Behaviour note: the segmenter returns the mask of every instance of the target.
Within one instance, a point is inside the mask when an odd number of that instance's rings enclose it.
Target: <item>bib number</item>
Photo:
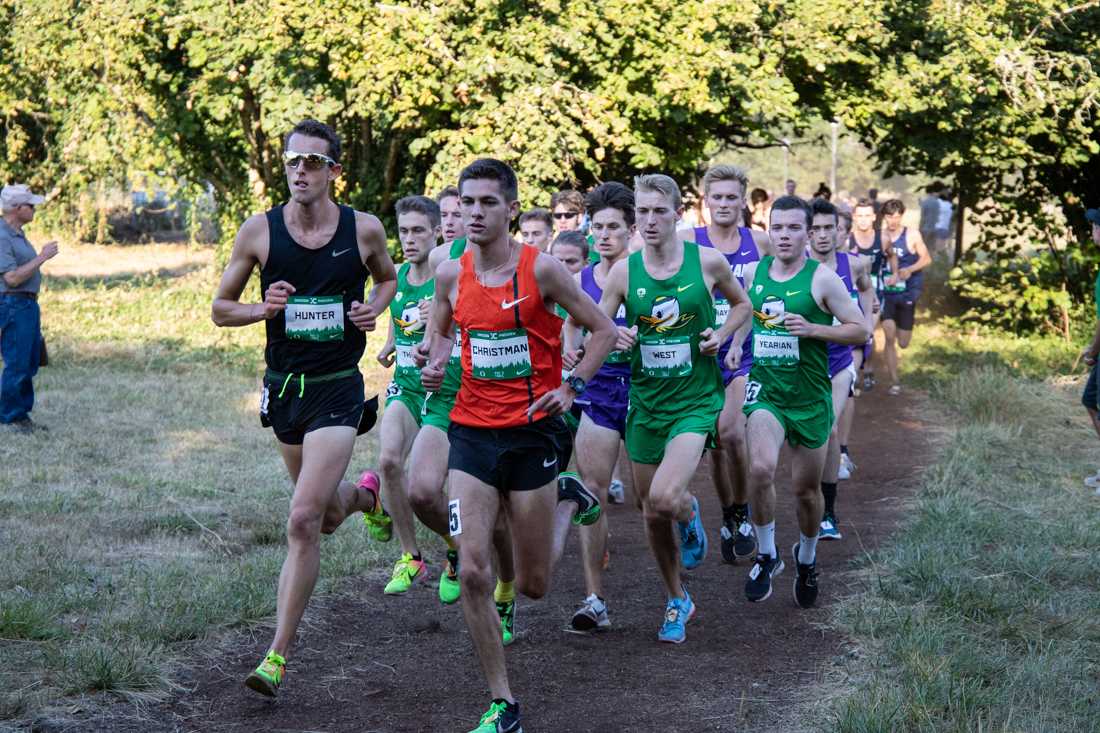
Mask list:
[[[285,331],[289,339],[321,342],[342,340],[344,336],[343,296],[289,296],[285,312]]]
[[[799,344],[799,337],[787,334],[759,333],[754,333],[753,348],[753,355],[754,363],[771,366],[794,365],[800,361]]]
[[[886,285],[884,288],[885,292],[890,293],[902,293],[906,291],[906,285],[905,281],[900,281],[894,285]],[[883,282],[893,274],[888,270],[883,270]]]
[[[460,499],[449,500],[448,507],[448,528],[450,536],[455,537],[461,534],[462,531],[460,513]]]
[[[753,381],[746,381],[744,404],[748,405],[755,404],[759,396],[761,389],[761,383]]]
[[[650,340],[643,340],[639,347],[642,359],[642,371],[645,376],[659,378],[668,378],[689,376],[692,370],[692,353],[690,336],[667,338],[658,338]]]
[[[416,364],[414,356],[414,351],[417,344],[405,344],[395,343],[396,353],[396,367],[399,372],[404,373],[408,373],[416,370]]]
[[[261,415],[267,415],[268,411],[270,394],[268,386],[264,386],[261,392],[260,399],[259,411]]]
[[[532,372],[529,343],[526,329],[520,328],[500,331],[486,331],[468,330],[467,335],[470,344],[472,368],[472,377],[480,379],[506,380],[530,376]]]
[[[715,327],[718,328],[722,327],[727,321],[730,310],[729,302],[723,296],[715,299],[714,303],[715,313]]]
[[[449,359],[457,361],[461,359],[462,339],[461,330],[456,326],[454,329],[454,339],[452,348]]]
[[[386,393],[386,399],[388,400],[397,397],[401,395],[403,391],[400,385],[395,382],[390,382],[387,388]]]

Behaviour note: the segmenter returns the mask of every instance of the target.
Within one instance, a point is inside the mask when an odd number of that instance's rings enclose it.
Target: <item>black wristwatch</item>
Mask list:
[[[563,380],[563,383],[569,386],[575,393],[578,396],[584,393],[587,387],[587,384],[585,380],[577,376],[571,374]]]

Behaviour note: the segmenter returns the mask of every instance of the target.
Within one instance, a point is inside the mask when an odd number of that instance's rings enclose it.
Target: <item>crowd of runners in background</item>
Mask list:
[[[398,596],[436,576],[440,603],[460,604],[493,701],[475,731],[522,731],[502,649],[515,640],[516,592],[535,598],[545,594],[572,527],[579,535],[586,594],[566,623],[568,631],[593,634],[612,625],[611,600],[601,579],[614,549],[604,505],[627,501],[623,478],[628,475],[665,594],[654,620],[659,642],[682,643],[696,606],[680,578],[704,562],[714,536],[723,562],[745,565],[744,596],[753,603],[767,600],[787,561],[793,566],[793,602],[811,608],[818,596],[817,543],[843,539],[837,487],[857,473],[848,445],[860,393],[876,388],[876,364],[885,370],[890,395],[899,395],[898,352],[909,344],[929,252],[919,228],[905,226],[902,201],[869,196],[838,207],[824,184],[810,201],[798,197],[792,180],[780,197],[752,187],[744,170],[731,165],[713,165],[700,182],[701,207],[686,210],[678,182],[659,173],[553,194],[546,206],[521,209],[515,172],[493,158],[472,161],[452,188],[398,200],[395,211],[402,264],[395,268],[378,218],[334,203],[330,185],[340,174],[340,141],[328,126],[305,120],[283,140],[290,202],[244,222],[213,304],[214,321],[223,327],[265,322],[267,367],[260,402],[260,421],[273,429],[294,488],[288,520],[288,554],[278,586],[277,627],[268,654],[245,683],[260,693],[275,696],[319,570],[320,538],[358,511],[375,541],[397,539],[393,572],[382,592]],[[392,371],[380,427],[380,469],[346,482],[356,436],[373,426],[379,405],[365,399],[359,363],[367,345],[364,331],[388,329],[377,362]],[[799,532],[788,555],[777,548],[775,474],[782,445],[788,445]],[[722,517],[704,517],[691,485],[707,452]],[[260,270],[263,303],[239,302],[254,269]],[[439,551],[420,546],[417,521],[440,537]],[[873,334],[881,327],[884,347],[876,357]]]

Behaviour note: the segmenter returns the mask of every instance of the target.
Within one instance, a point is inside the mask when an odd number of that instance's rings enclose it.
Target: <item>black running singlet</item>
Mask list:
[[[346,316],[353,301],[363,302],[369,272],[362,261],[358,247],[354,209],[341,205],[338,227],[328,243],[316,250],[303,247],[292,238],[285,224],[282,205],[266,212],[270,241],[267,261],[261,272],[261,291],[265,292],[270,284],[282,280],[294,286],[295,290],[285,312],[265,322],[267,341],[265,357],[268,368],[276,372],[311,376],[328,374],[356,368],[365,350],[366,337]]]

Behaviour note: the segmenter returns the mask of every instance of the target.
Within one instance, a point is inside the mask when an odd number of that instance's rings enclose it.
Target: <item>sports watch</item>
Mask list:
[[[563,383],[568,385],[575,393],[578,396],[584,393],[587,387],[587,384],[585,380],[577,376],[571,374],[563,380]]]

